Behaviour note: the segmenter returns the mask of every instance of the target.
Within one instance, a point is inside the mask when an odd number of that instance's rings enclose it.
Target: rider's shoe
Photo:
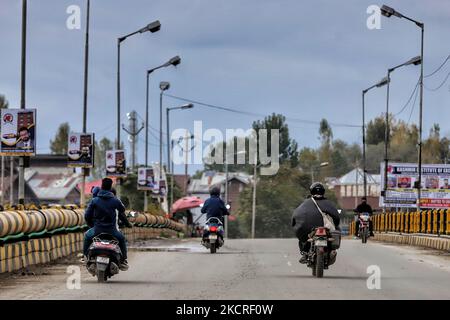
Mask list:
[[[126,271],[130,268],[129,267],[128,263],[126,259],[122,260],[119,264],[119,269],[122,271]]]
[[[373,237],[375,236],[373,232],[370,232],[370,236]]]
[[[83,254],[80,260],[81,263],[85,265],[87,264],[88,258],[84,255]]]
[[[299,263],[304,264],[308,263],[307,262],[307,254],[305,252],[301,252],[301,257],[299,261]]]

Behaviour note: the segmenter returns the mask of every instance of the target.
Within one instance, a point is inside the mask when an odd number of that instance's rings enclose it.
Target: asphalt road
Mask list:
[[[46,269],[44,274],[8,277],[0,278],[0,299],[184,299],[450,299],[450,255],[429,250],[371,242],[365,245],[356,240],[344,240],[339,251],[336,264],[326,271],[323,279],[312,278],[310,269],[298,263],[297,241],[292,239],[229,240],[215,255],[211,255],[196,239],[178,241],[153,241],[142,244],[130,252],[130,269],[113,277],[105,284],[100,284],[81,267],[81,289],[68,289],[66,284],[68,275],[66,271],[70,264],[77,266],[76,260],[63,262]],[[368,277],[367,268],[372,265],[379,266],[381,289],[368,289],[367,282]]]

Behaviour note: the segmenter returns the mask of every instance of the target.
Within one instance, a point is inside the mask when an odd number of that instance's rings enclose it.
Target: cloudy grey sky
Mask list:
[[[116,39],[157,19],[162,23],[161,31],[155,34],[145,33],[127,39],[122,48],[122,120],[126,122],[126,113],[134,109],[143,117],[145,113],[145,69],[159,65],[178,53],[183,61],[178,67],[160,70],[151,77],[151,126],[157,129],[159,125],[158,102],[158,83],[163,80],[171,82],[171,94],[218,105],[265,114],[280,112],[290,118],[318,121],[323,117],[334,123],[361,125],[361,91],[385,76],[387,68],[399,64],[420,53],[420,31],[413,23],[396,18],[382,18],[380,31],[366,28],[367,6],[374,4],[381,6],[382,2],[359,0],[334,1],[272,0],[189,0],[91,0],[91,20],[88,131],[95,131],[98,139],[104,136],[114,139],[116,124]],[[81,130],[83,82],[85,0],[28,0],[27,107],[38,109],[38,152],[49,153],[49,142],[61,122],[68,121],[74,130]],[[425,40],[425,75],[435,70],[450,53],[450,2],[445,0],[391,0],[386,3],[405,14],[423,21],[426,27]],[[21,0],[0,0],[0,94],[5,94],[12,107],[18,107],[20,95],[20,56]],[[203,128],[249,128],[255,117],[213,110],[198,106],[195,110],[172,113],[172,128],[193,128],[193,120],[203,120]],[[433,123],[438,122],[445,134],[450,134],[449,86],[450,80],[439,91],[424,91],[424,130],[426,134]],[[392,75],[391,94],[391,110],[396,114],[408,99],[419,77],[419,67],[410,66],[397,71]],[[291,135],[303,146],[318,146],[318,125],[289,120]],[[379,115],[385,108],[385,88],[371,91],[367,96],[367,113],[369,119]],[[82,30],[66,29],[68,5],[79,5],[82,9]],[[360,128],[334,126],[334,136],[350,142],[361,142]],[[441,71],[424,82],[431,88],[438,86],[450,71],[449,62]],[[158,140],[151,135],[150,160],[158,160]],[[165,97],[164,106],[179,106],[179,101]],[[412,103],[398,117],[408,121]],[[139,162],[144,160],[143,134],[139,146]],[[418,99],[410,121],[418,122]]]

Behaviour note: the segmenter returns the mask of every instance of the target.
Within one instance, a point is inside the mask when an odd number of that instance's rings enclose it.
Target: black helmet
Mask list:
[[[213,196],[213,195],[216,196],[220,196],[220,188],[217,186],[213,186],[210,190],[210,195]]]
[[[310,187],[310,192],[312,196],[323,196],[325,193],[325,189],[323,185],[319,182],[314,182]]]

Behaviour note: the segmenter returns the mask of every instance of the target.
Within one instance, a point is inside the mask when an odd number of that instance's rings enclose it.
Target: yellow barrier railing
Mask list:
[[[435,210],[427,210],[408,212],[391,212],[375,214],[372,217],[374,231],[379,232],[389,232],[412,233],[423,233],[441,235],[450,235],[450,209],[439,209]],[[349,229],[352,235],[355,231],[355,223],[354,221],[350,223]]]

